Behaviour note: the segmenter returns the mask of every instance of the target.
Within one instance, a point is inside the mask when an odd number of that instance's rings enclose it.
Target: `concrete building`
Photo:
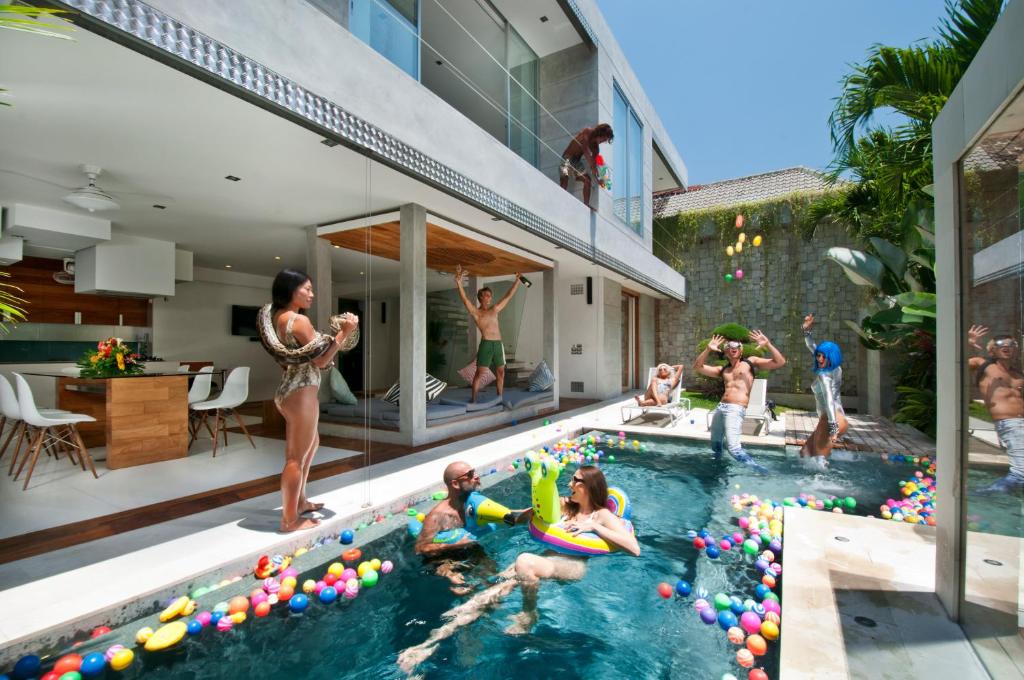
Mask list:
[[[15,105],[0,124],[0,201],[12,216],[43,208],[42,219],[4,225],[9,264],[24,257],[54,260],[132,242],[136,247],[118,251],[126,274],[113,282],[74,283],[77,291],[143,296],[152,301],[145,321],[92,324],[78,316],[46,324],[24,324],[10,341],[82,342],[111,333],[141,341],[164,360],[208,359],[220,366],[252,365],[251,399],[270,399],[280,374],[257,345],[229,331],[233,307],[250,309],[268,300],[270,279],[283,265],[307,269],[319,294],[311,315],[320,328],[341,308],[360,312],[364,342],[341,366],[352,387],[368,397],[358,417],[323,423],[321,431],[361,436],[368,420],[375,439],[416,445],[508,421],[556,405],[561,397],[606,398],[640,386],[655,359],[654,312],[656,299],[686,300],[686,279],[652,254],[652,193],[686,184],[687,168],[595,4],[592,0],[306,0],[199,3],[188,0],[69,0],[74,42],[14,34],[0,43],[0,63],[21,65],[1,75]],[[435,417],[425,399],[405,399],[386,417],[369,402],[397,381],[405,394],[422,394],[428,369],[454,385],[478,338],[454,295],[452,272],[458,263],[470,269],[470,291],[488,284],[500,293],[521,270],[536,284],[519,292],[502,320],[503,341],[520,378],[544,360],[556,376],[553,392],[531,405]],[[577,181],[565,192],[558,184],[563,150],[576,131],[603,121],[614,125],[615,141],[601,149],[614,181],[582,204]],[[95,183],[115,198],[120,208],[85,213],[60,199],[84,181],[83,163],[102,169]],[[6,346],[24,364],[37,360],[37,346]],[[146,289],[146,278],[163,270],[161,290]],[[151,266],[127,270],[151,256]],[[82,218],[93,231],[76,232]]]
[[[938,313],[938,514],[936,548],[936,589],[949,615],[960,623],[993,678],[1024,678],[1024,563],[1020,467],[1024,461],[1024,446],[1015,432],[1024,414],[1019,346],[1022,340],[1024,304],[1021,281],[1024,252],[1021,246],[1024,180],[1024,1],[1011,0],[933,125]]]

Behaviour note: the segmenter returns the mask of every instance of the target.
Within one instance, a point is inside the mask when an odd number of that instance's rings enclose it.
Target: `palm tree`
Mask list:
[[[4,29],[30,33],[43,36],[64,39],[71,39],[65,32],[71,30],[69,26],[55,25],[39,21],[40,18],[55,17],[68,13],[63,10],[6,4],[0,4],[0,29]],[[0,101],[0,106],[11,106],[8,102]],[[0,94],[8,91],[4,88],[0,88]]]
[[[815,217],[831,216],[851,224],[858,235],[864,238],[880,235],[892,239],[900,238],[898,227],[908,203],[929,199],[927,190],[932,178],[931,126],[998,18],[1005,0],[946,0],[946,14],[937,28],[939,39],[904,47],[873,45],[864,62],[855,65],[843,81],[829,123],[835,156],[830,168],[833,180],[848,176],[852,183],[814,209]],[[874,116],[882,110],[894,111],[902,121],[893,127],[873,126]]]

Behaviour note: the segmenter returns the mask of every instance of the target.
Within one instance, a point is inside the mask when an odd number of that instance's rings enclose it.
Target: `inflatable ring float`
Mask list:
[[[557,460],[549,457],[541,457],[531,452],[524,458],[524,468],[530,476],[533,513],[529,527],[530,534],[534,539],[559,552],[572,555],[607,555],[618,549],[604,540],[598,534],[590,532],[573,534],[565,529],[561,517],[561,502],[557,488],[557,480],[563,468]],[[609,486],[607,508],[621,518],[630,532],[634,531],[630,518],[631,508],[628,497],[621,489]]]
[[[145,650],[151,652],[162,651],[175,645],[183,639],[187,632],[187,624],[182,621],[176,621],[162,626],[147,639],[144,646]]]
[[[357,562],[362,556],[362,551],[356,548],[352,548],[342,553],[341,557],[344,562]]]

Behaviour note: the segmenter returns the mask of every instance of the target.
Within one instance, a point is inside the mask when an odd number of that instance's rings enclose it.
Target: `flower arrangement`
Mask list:
[[[77,362],[81,377],[96,378],[143,374],[144,365],[138,361],[138,356],[121,338],[111,337],[99,342],[96,350],[87,351]]]

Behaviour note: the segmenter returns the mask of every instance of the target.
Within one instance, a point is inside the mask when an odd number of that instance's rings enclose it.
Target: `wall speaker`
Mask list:
[[[382,325],[386,323],[386,319],[387,315],[386,310],[386,302],[381,301],[381,323]]]
[[[593,279],[589,275],[586,279],[586,303],[590,306],[593,302]]]

